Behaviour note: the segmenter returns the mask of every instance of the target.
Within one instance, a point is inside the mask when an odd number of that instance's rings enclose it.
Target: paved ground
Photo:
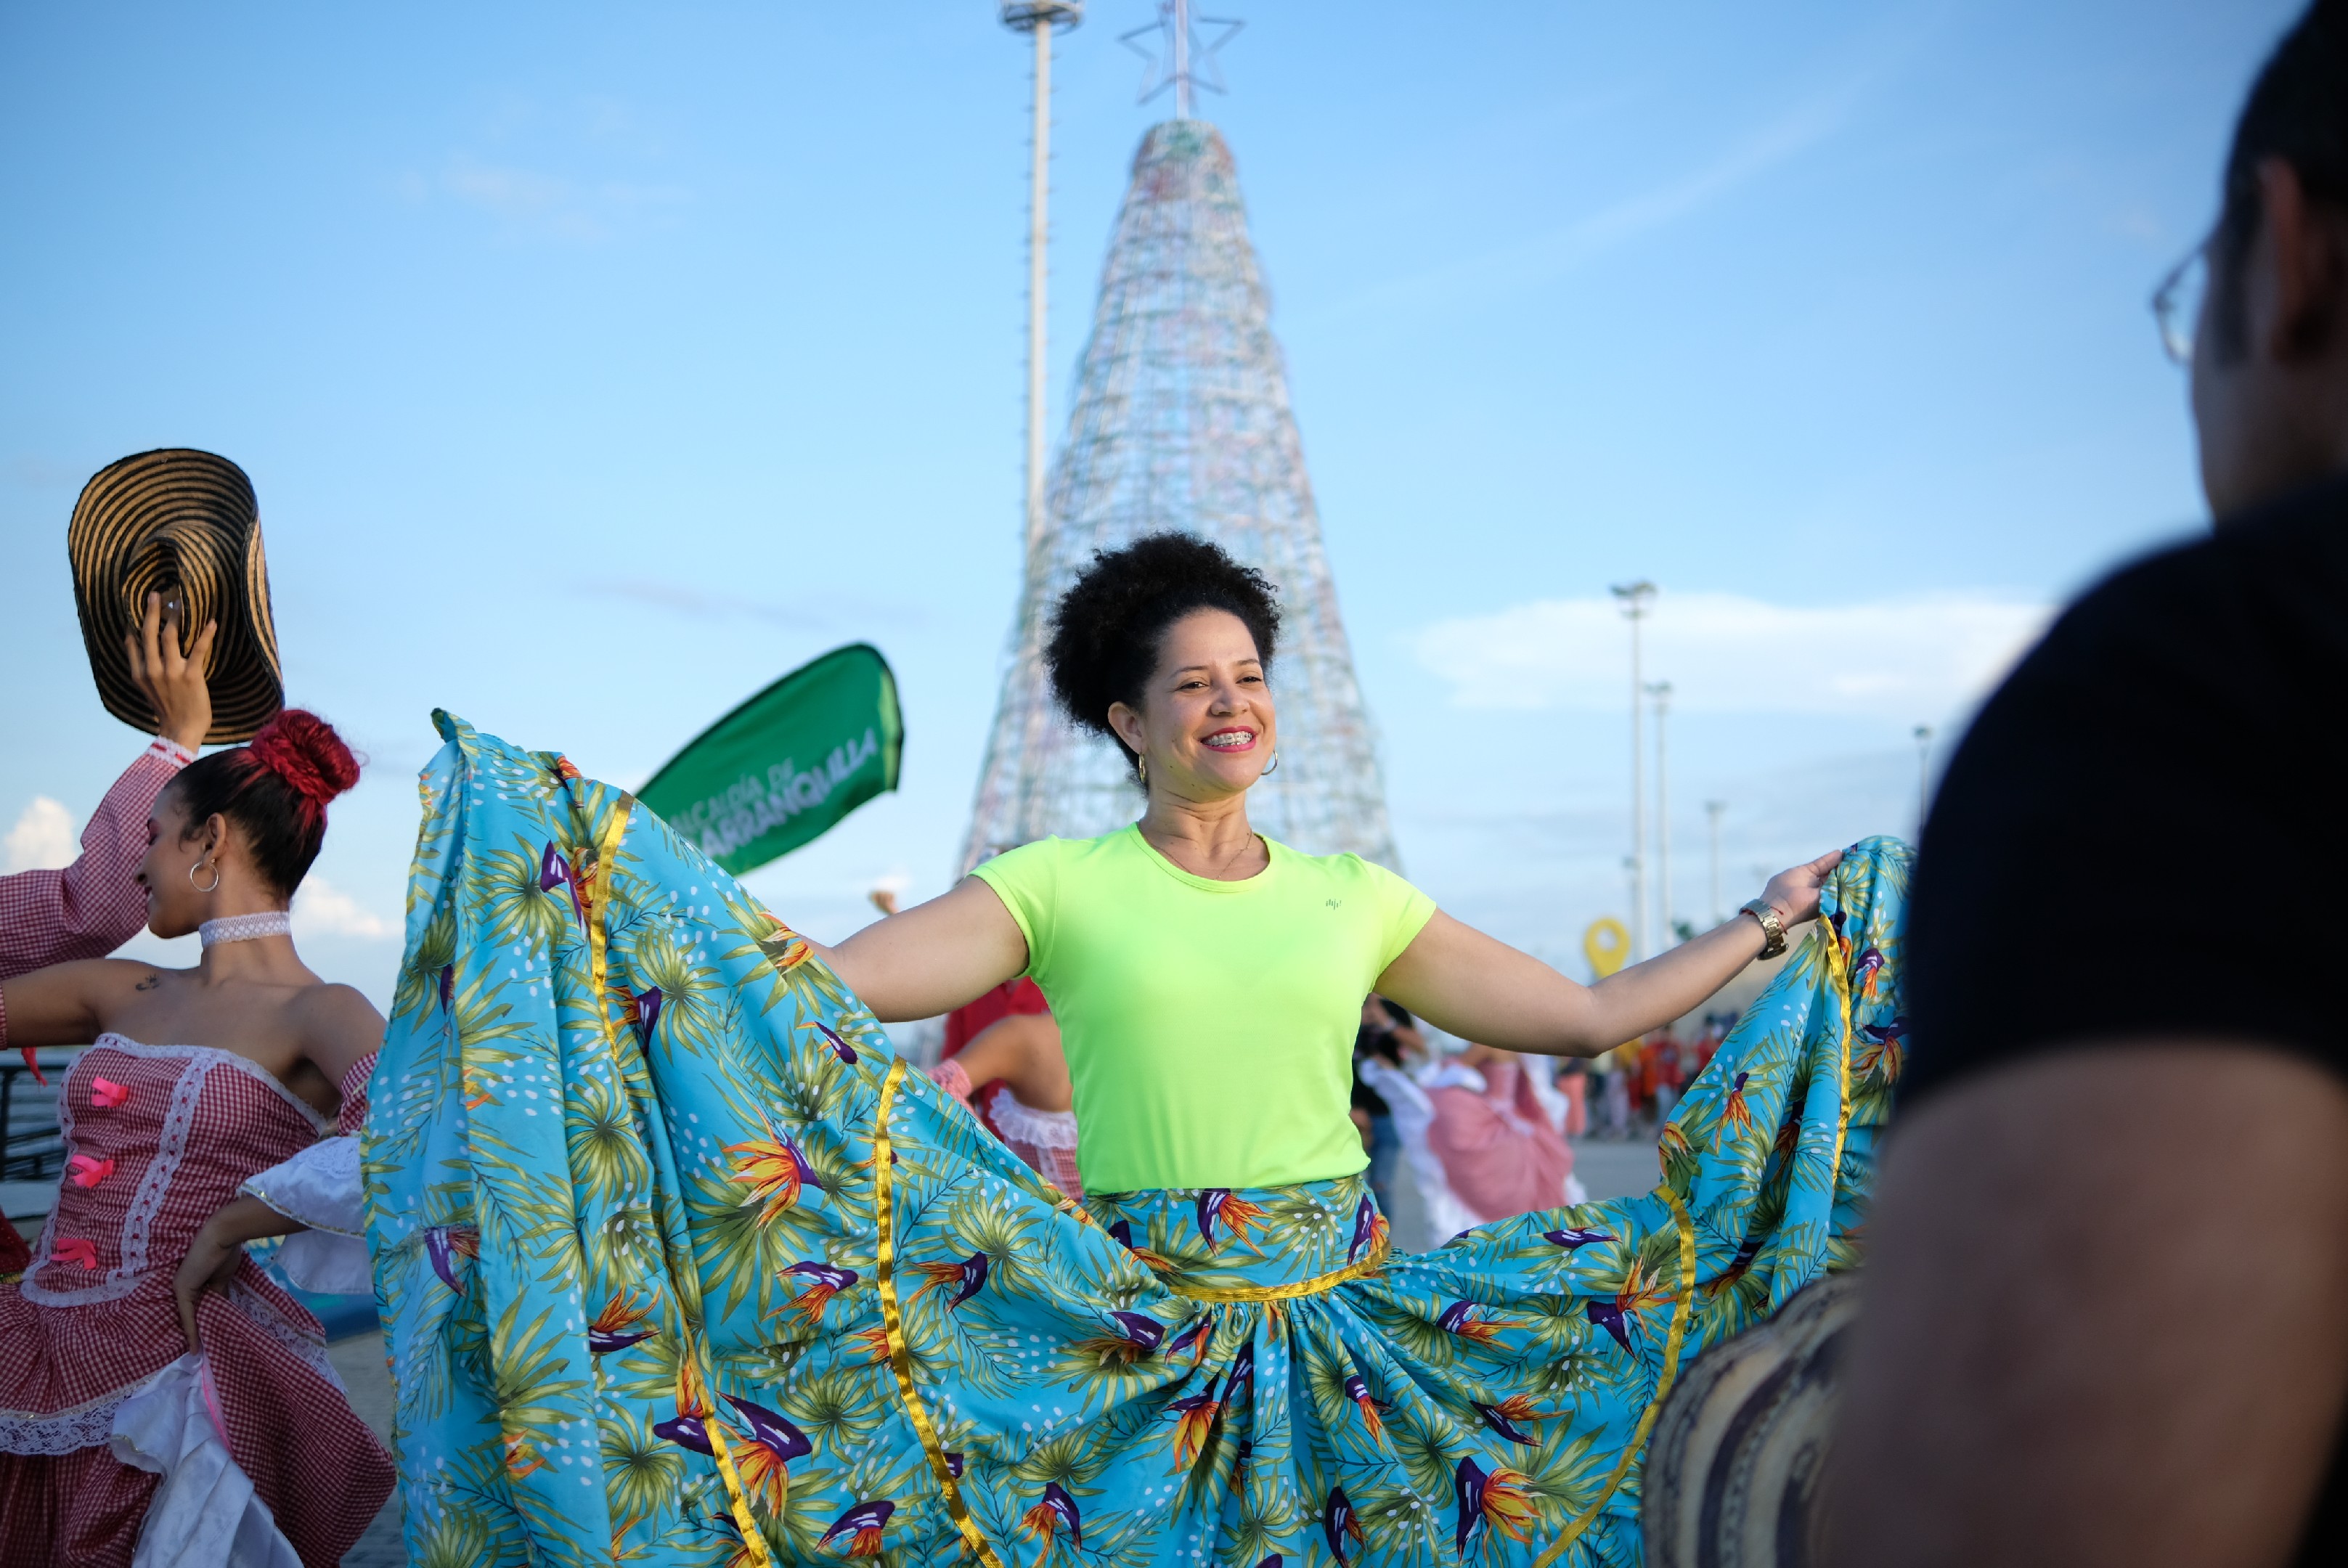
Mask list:
[[[1653,1138],[1639,1138],[1630,1140],[1581,1139],[1573,1141],[1576,1172],[1592,1200],[1642,1194],[1653,1190],[1660,1179],[1660,1163]]]
[[[388,1444],[392,1414],[392,1392],[380,1335],[373,1331],[333,1342],[328,1352],[348,1391],[353,1407],[383,1440]],[[344,1559],[345,1568],[404,1568],[407,1562],[401,1541],[399,1499],[396,1491],[359,1542]]]

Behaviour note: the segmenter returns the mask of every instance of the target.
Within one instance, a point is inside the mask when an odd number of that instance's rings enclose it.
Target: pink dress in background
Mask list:
[[[1544,1108],[1520,1062],[1498,1057],[1478,1068],[1487,1085],[1482,1092],[1460,1084],[1428,1090],[1435,1112],[1426,1140],[1440,1163],[1450,1189],[1478,1221],[1487,1222],[1567,1203],[1566,1184],[1573,1164],[1571,1150]]]
[[[111,1446],[118,1409],[168,1372],[187,1350],[172,1284],[198,1229],[249,1180],[311,1148],[334,1129],[255,1061],[204,1046],[145,1046],[109,1032],[79,1057],[67,1079],[58,1106],[69,1159],[56,1204],[21,1283],[0,1285],[0,1563],[129,1565],[160,1476],[120,1462]],[[327,1358],[318,1320],[247,1259],[226,1291],[204,1296],[198,1319],[229,1451],[303,1563],[315,1568],[339,1563],[394,1488],[392,1460],[353,1410]],[[345,1080],[342,1128],[353,1133],[364,1120],[370,1055]]]

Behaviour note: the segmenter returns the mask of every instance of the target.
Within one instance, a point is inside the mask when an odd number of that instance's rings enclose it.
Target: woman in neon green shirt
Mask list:
[[[1280,615],[1269,583],[1203,540],[1169,533],[1103,557],[1061,601],[1049,653],[1054,688],[1076,723],[1113,739],[1130,762],[1146,803],[1135,825],[1096,840],[1043,839],[998,856],[945,896],[862,930],[825,956],[881,1020],[932,1017],[1024,972],[1050,999],[1071,1071],[1084,1182],[1096,1190],[1275,1187],[1354,1175],[1368,1163],[1348,1115],[1351,1046],[1363,997],[1383,993],[1449,1032],[1509,1050],[1589,1057],[1685,1014],[1760,954],[1773,936],[1755,911],[1589,988],[1452,917],[1395,874],[1353,855],[1307,856],[1253,832],[1246,794],[1278,755],[1277,710],[1270,677]],[[1757,901],[1780,932],[1812,919],[1838,851],[1773,877]]]
[[[440,1402],[402,1437],[410,1475],[445,1478],[446,1527],[508,1543],[511,1521],[649,1562],[977,1563],[992,1568],[1636,1565],[1641,1450],[1684,1361],[1854,1258],[1876,1138],[1904,1051],[1898,973],[1905,851],[1873,842],[1775,878],[1762,910],[1588,989],[1446,917],[1396,876],[1350,856],[1304,856],[1249,830],[1244,794],[1276,753],[1275,613],[1268,584],[1198,540],[1160,535],[1104,558],[1061,604],[1051,664],[1070,712],[1123,746],[1147,796],[1137,825],[1098,839],[1023,845],[941,898],[824,950],[803,939],[626,794],[443,718],[448,745],[429,767],[400,1001],[378,1075],[376,1260],[394,1354]],[[1765,932],[1823,914],[1664,1128],[1653,1192],[1483,1225],[1416,1256],[1392,1251],[1348,1115],[1348,1046],[1373,986],[1451,1030],[1510,1050],[1592,1052],[1685,1010],[1761,949]],[[1061,1026],[1082,1138],[1082,1200],[1049,1185],[898,1054],[874,1019],[934,1015],[1024,971],[1038,979]]]
[[[1883,1097],[1854,1112],[1854,1040],[1899,1038],[1897,988],[1888,965],[1905,852],[1871,844],[1778,874],[1735,920],[1588,988],[1449,917],[1394,872],[1353,855],[1308,856],[1251,830],[1245,796],[1279,754],[1272,671],[1279,616],[1269,583],[1200,539],[1160,534],[1102,557],[1060,603],[1048,659],[1069,715],[1121,747],[1145,798],[1138,822],[1099,839],[1031,842],[985,864],[947,895],[861,931],[823,956],[880,1020],[930,1017],[1024,972],[1052,1002],[1071,1077],[1085,1194],[1017,1243],[987,1168],[969,1169],[911,1120],[877,1165],[911,1161],[939,1188],[875,1211],[882,1235],[950,1304],[900,1306],[883,1337],[962,1550],[1000,1565],[1041,1537],[1040,1564],[1106,1552],[1138,1563],[1640,1563],[1635,1475],[1648,1429],[1684,1357],[1754,1321],[1827,1267],[1849,1266]],[[1803,950],[1663,1134],[1664,1183],[1652,1195],[1515,1216],[1416,1258],[1390,1255],[1349,1111],[1350,1050],[1362,1000],[1375,989],[1449,1031],[1513,1050],[1591,1056],[1685,1013],[1818,913],[1831,875],[1836,931]],[[1098,1263],[1091,1226],[1149,1275],[1144,1288]]]

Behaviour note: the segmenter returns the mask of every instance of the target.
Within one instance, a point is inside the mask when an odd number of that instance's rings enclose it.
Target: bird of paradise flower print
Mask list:
[[[1437,1316],[1437,1323],[1446,1332],[1486,1348],[1494,1346],[1504,1323],[1498,1319],[1482,1317],[1476,1303],[1461,1300],[1451,1303]]]
[[[612,1354],[655,1336],[659,1329],[637,1327],[650,1313],[650,1306],[635,1307],[627,1292],[615,1293],[588,1327],[588,1348],[591,1354],[598,1356]]]
[[[808,1259],[792,1264],[780,1271],[787,1284],[792,1277],[804,1278],[808,1284],[794,1295],[785,1309],[798,1319],[802,1329],[811,1333],[821,1326],[824,1310],[838,1295],[858,1284],[858,1272]]]
[[[1478,1527],[1489,1527],[1519,1542],[1527,1541],[1537,1512],[1524,1489],[1525,1477],[1504,1467],[1487,1474],[1472,1457],[1460,1460],[1455,1475],[1455,1503],[1457,1511],[1454,1552],[1464,1557],[1469,1538]]]
[[[859,1503],[839,1516],[820,1538],[819,1544],[827,1545],[844,1540],[848,1558],[869,1558],[880,1554],[882,1536],[896,1503],[885,1499]]]
[[[777,1132],[768,1122],[767,1137],[725,1145],[726,1153],[740,1156],[728,1175],[750,1188],[740,1206],[758,1209],[757,1222],[761,1226],[797,1204],[804,1188],[820,1186],[820,1182],[799,1146],[788,1133]]]
[[[988,1258],[983,1254],[974,1254],[957,1261],[922,1263],[915,1266],[925,1280],[916,1292],[917,1300],[935,1291],[952,1291],[946,1304],[950,1309],[961,1307],[985,1286],[989,1271]]]
[[[1304,1563],[1354,1568],[1636,1568],[1639,1431],[1681,1366],[1859,1251],[1875,1147],[1903,1062],[1900,934],[1907,853],[1884,840],[1856,845],[1828,880],[1826,906],[1663,1129],[1661,1184],[1640,1195],[1517,1216],[1405,1256],[1360,1175],[1273,1188],[1184,1188],[1064,1197],[915,1071],[808,941],[623,792],[442,718],[447,746],[427,769],[396,1014],[370,1087],[368,1227],[400,1405],[396,1430],[410,1556],[453,1565],[610,1562],[647,1568],[994,1561],[1004,1568],[1282,1568]]]
[[[1331,1487],[1325,1499],[1323,1512],[1323,1535],[1330,1553],[1341,1565],[1350,1563],[1350,1552],[1366,1542],[1366,1534],[1353,1505],[1342,1487]]]
[[[1173,1400],[1167,1409],[1177,1419],[1173,1471],[1179,1472],[1190,1470],[1200,1454],[1223,1406],[1216,1397],[1217,1378],[1210,1377],[1205,1390]]]
[[[728,1394],[724,1399],[746,1422],[748,1435],[741,1440],[735,1460],[744,1485],[759,1497],[770,1513],[780,1513],[786,1503],[788,1487],[788,1463],[813,1453],[812,1443],[793,1423],[772,1410]]]
[[[1197,1201],[1197,1222],[1200,1237],[1211,1248],[1218,1245],[1218,1228],[1226,1232],[1226,1239],[1246,1241],[1262,1220],[1263,1207],[1230,1190],[1217,1189],[1200,1193]]]
[[[1040,1500],[1025,1512],[1021,1523],[1029,1535],[1040,1537],[1043,1543],[1035,1561],[1039,1564],[1049,1560],[1059,1536],[1064,1531],[1072,1548],[1081,1548],[1083,1537],[1080,1512],[1076,1501],[1057,1481],[1045,1484]]]
[[[1492,1431],[1509,1442],[1522,1445],[1533,1445],[1540,1441],[1534,1430],[1540,1423],[1552,1419],[1551,1414],[1535,1409],[1532,1397],[1520,1393],[1509,1395],[1496,1404],[1472,1402],[1472,1408]]]

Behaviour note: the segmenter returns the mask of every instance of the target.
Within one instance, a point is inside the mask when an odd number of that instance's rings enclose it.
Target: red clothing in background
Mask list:
[[[980,1032],[1001,1019],[1016,1014],[1046,1014],[1051,1010],[1039,988],[1031,979],[1021,978],[993,989],[947,1015],[942,1060],[951,1060]],[[1005,1135],[987,1110],[994,1098],[994,1086],[1002,1081],[990,1079],[986,1083],[970,1085],[967,1100],[981,1121],[999,1140]]]

